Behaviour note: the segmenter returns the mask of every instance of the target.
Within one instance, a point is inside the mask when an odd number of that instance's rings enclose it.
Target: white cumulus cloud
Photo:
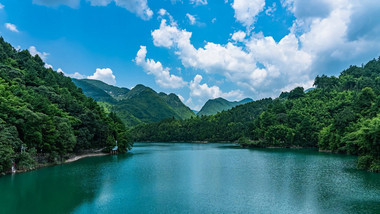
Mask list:
[[[239,90],[233,90],[229,92],[225,93],[217,86],[209,86],[205,83],[201,84],[203,77],[200,75],[198,73],[190,83],[189,85],[190,93],[190,98],[185,103],[195,110],[199,110],[201,107],[200,103],[201,104],[205,103],[208,99],[213,99],[217,98],[222,97],[226,99],[231,99],[235,100],[240,99],[243,97],[243,92]]]
[[[232,4],[232,8],[234,9],[235,13],[235,17],[237,21],[238,21],[244,26],[250,29],[255,22],[256,21],[256,17],[260,12],[264,10],[265,4],[265,0],[235,0]]]
[[[135,13],[136,15],[145,20],[149,20],[153,15],[153,11],[149,8],[147,1],[148,0],[114,0],[116,5],[124,8],[131,12]]]
[[[165,9],[161,8],[158,12],[158,14],[162,16],[166,15],[167,11]]]
[[[158,12],[159,16],[159,18],[163,18],[168,17],[171,25],[177,25],[176,21],[174,19],[169,12],[168,13],[165,9],[161,8]]]
[[[29,51],[32,56],[39,55],[40,58],[44,61],[45,61],[47,57],[49,54],[50,53],[43,52],[39,52],[35,46],[30,46],[28,50],[29,50]]]
[[[51,64],[45,63],[44,67],[47,68],[53,69],[53,66]]]
[[[164,68],[161,63],[162,62],[157,61],[157,62],[152,59],[146,59],[147,50],[145,46],[140,46],[140,50],[139,50],[135,59],[136,64],[142,67],[149,74],[151,74],[155,76],[155,80],[158,85],[164,88],[181,88],[187,85],[187,81],[186,83],[181,77],[171,74],[170,73],[170,69],[168,68]]]
[[[181,60],[183,65],[186,67],[190,67],[203,70],[208,73],[217,73],[223,75],[230,81],[248,87],[252,90],[265,79],[267,75],[267,71],[264,69],[257,68],[256,63],[252,54],[243,50],[242,48],[231,43],[227,43],[226,45],[217,44],[209,42],[202,48],[197,49],[191,44],[190,40],[192,33],[185,30],[181,30],[174,26],[167,25],[165,20],[162,20],[160,28],[152,32],[153,41],[156,46],[169,48],[174,50]]]
[[[38,55],[45,63],[44,66],[45,68],[49,68],[53,69],[53,66],[52,65],[45,62],[46,61],[47,57],[49,54],[50,53],[43,52],[39,52],[35,46],[30,46],[28,50],[31,55],[33,56]],[[21,50],[21,47],[19,46],[15,49],[17,50]]]
[[[72,74],[66,73],[60,68],[58,68],[57,71],[59,73],[61,73],[66,76],[71,78],[80,79],[85,79],[88,77],[84,75],[83,75],[78,72],[76,72]]]
[[[349,2],[343,2],[340,0],[331,1],[329,0],[310,0],[306,1],[302,0],[282,0],[281,2],[283,7],[285,7],[295,15],[297,19],[319,18],[323,18],[327,17],[332,10],[337,6],[341,4],[345,4]]]
[[[232,37],[232,40],[239,42],[243,42],[246,36],[246,33],[242,31],[238,31],[234,33],[233,32],[231,39]]]
[[[73,74],[68,74],[66,75],[72,78],[81,79],[85,79],[86,77],[86,76],[79,73],[80,72],[76,72]]]
[[[152,32],[153,40],[155,46],[165,47],[169,48],[175,45],[175,42],[179,40],[180,39],[185,40],[190,38],[192,34],[186,31],[181,31],[174,25],[167,25],[166,22],[167,22],[164,18],[161,22],[160,28]]]
[[[15,25],[11,23],[6,23],[4,24],[7,29],[13,32],[19,32],[16,25]]]
[[[310,54],[313,58],[311,68],[313,76],[322,73],[332,74],[336,75],[341,71],[350,65],[354,64],[358,65],[380,55],[380,44],[378,43],[380,28],[380,23],[376,21],[370,21],[379,19],[380,15],[378,12],[380,8],[380,2],[370,0],[356,1],[343,0],[329,1],[325,0],[321,1],[314,0],[307,4],[303,1],[297,0],[292,0],[289,4],[297,19],[294,24],[291,30],[298,35],[301,49]],[[313,11],[313,13],[307,13],[304,11]]]
[[[201,85],[201,82],[203,78],[201,75],[197,74],[191,82],[189,87],[191,91],[189,95],[196,97],[203,97],[208,99],[212,99],[220,97],[229,98],[233,97],[238,99],[242,97],[242,92],[239,90],[234,90],[227,93],[223,93],[221,89],[217,86],[209,86],[205,83]]]
[[[93,75],[86,77],[89,79],[94,79],[99,80],[111,85],[115,85],[116,84],[116,80],[114,75],[113,74],[112,70],[110,68],[106,68],[100,69],[102,68],[97,68],[95,73]]]
[[[195,25],[196,24],[196,20],[195,16],[192,15],[188,13],[186,15],[187,19],[188,18],[191,25]]]

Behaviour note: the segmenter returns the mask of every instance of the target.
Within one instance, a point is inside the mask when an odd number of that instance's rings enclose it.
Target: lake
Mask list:
[[[233,144],[157,143],[136,143],[130,154],[86,158],[73,163],[44,168],[30,172],[0,177],[0,213],[167,213],[380,213],[380,174],[356,170],[356,157],[352,156],[322,153],[311,150],[299,149],[243,149]]]

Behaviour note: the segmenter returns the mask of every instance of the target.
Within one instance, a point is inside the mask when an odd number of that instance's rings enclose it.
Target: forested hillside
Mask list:
[[[250,102],[254,101],[253,100],[249,98],[244,99],[240,101],[235,101],[231,102],[222,98],[215,98],[217,99],[212,99],[208,100],[197,114],[198,115],[200,116],[207,115],[205,116],[217,114],[216,113],[231,109],[232,108],[236,106],[244,104]]]
[[[60,73],[44,67],[44,63],[38,55],[32,56],[27,50],[17,51],[0,37],[0,173],[9,171],[13,161],[18,169],[31,169],[39,163],[58,162],[65,159],[68,154],[80,152],[85,150],[102,148],[109,149],[118,141],[120,151],[125,151],[131,147],[131,142],[124,125],[114,113],[106,114],[100,106],[91,98],[86,97],[69,78]]]
[[[143,123],[157,122],[161,120],[169,118],[184,119],[188,119],[195,116],[194,112],[182,103],[178,96],[174,94],[157,93],[152,89],[140,84],[136,85],[132,90],[112,86],[97,80],[81,79],[73,79],[74,83],[83,90],[84,94],[91,97],[100,102],[100,103],[106,110],[115,112],[127,126],[134,126]]]
[[[235,107],[228,111],[224,111],[215,115],[207,116],[199,116],[186,120],[167,119],[160,122],[140,125],[135,127],[131,131],[136,141],[154,141],[158,142],[177,141],[209,141],[213,142],[228,141],[234,141],[238,139],[243,135],[247,135],[249,132],[252,125],[252,120],[257,117],[273,102],[272,99],[268,98]]]
[[[167,120],[157,123],[138,126],[132,130],[136,141],[236,141],[245,147],[312,147],[334,152],[359,155],[358,168],[380,172],[380,59],[373,60],[361,67],[353,66],[343,71],[339,77],[318,76],[315,80],[316,89],[305,93],[303,88],[298,87],[291,91],[282,93],[276,100],[269,99],[252,102],[212,116],[204,116],[182,121],[176,120]]]

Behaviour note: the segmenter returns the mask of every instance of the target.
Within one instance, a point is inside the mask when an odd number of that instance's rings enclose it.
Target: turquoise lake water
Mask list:
[[[40,169],[30,172],[0,177],[0,213],[173,213],[380,213],[380,174],[356,170],[356,157],[351,156],[321,153],[310,150],[278,149],[243,149],[233,144],[157,143],[136,143],[130,154],[86,158],[73,163]]]

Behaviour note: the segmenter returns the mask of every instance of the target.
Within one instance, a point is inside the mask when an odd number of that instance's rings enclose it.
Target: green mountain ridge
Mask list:
[[[208,100],[197,114],[199,116],[205,115],[207,116],[216,114],[216,113],[231,109],[232,108],[236,106],[251,102],[253,101],[252,99],[248,98],[246,98],[240,101],[234,101],[232,102],[222,98],[215,98],[217,99],[212,99]]]
[[[91,97],[100,102],[102,106],[106,107],[108,111],[115,112],[127,126],[133,126],[142,123],[156,122],[168,118],[183,119],[187,119],[195,116],[195,114],[186,106],[180,100],[177,95],[173,94],[168,95],[162,92],[158,93],[152,89],[141,84],[137,85],[130,90],[125,88],[120,88],[115,86],[111,86],[98,80],[94,81],[94,80],[83,79],[79,80],[73,80],[76,85],[83,90],[84,94]]]

